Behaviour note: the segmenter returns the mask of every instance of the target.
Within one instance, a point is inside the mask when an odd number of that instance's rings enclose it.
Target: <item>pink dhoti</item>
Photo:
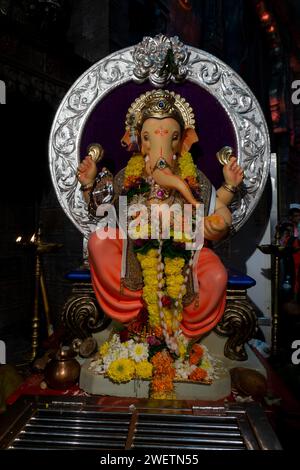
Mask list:
[[[110,317],[123,323],[127,323],[135,319],[144,305],[142,297],[142,290],[133,291],[125,287],[121,290],[121,272],[123,240],[118,238],[114,239],[109,238],[100,239],[95,231],[90,237],[88,247],[92,282],[96,297],[103,311]],[[198,281],[198,288],[199,302],[193,302],[184,308],[181,329],[186,336],[192,338],[200,336],[214,328],[221,318],[224,312],[226,297],[227,273],[218,256],[210,248],[203,247],[197,261],[196,270]]]

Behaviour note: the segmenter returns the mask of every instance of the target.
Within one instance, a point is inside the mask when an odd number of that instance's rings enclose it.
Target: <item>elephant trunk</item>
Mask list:
[[[191,204],[196,207],[199,203],[194,197],[189,187],[180,177],[173,174],[170,169],[167,168],[163,170],[156,169],[153,173],[153,178],[157,184],[166,188],[175,189],[180,192],[187,202]]]
[[[171,189],[175,189],[180,192],[187,202],[195,206],[197,206],[199,203],[194,197],[188,185],[178,176],[173,174],[171,168],[166,168],[164,169],[155,169],[152,174],[153,178],[158,185]],[[150,165],[152,169],[155,168],[155,165],[158,159],[162,157],[167,159],[170,164],[172,161],[173,152],[171,142],[160,138],[161,139],[153,139],[151,143],[151,150],[148,155],[149,155]]]

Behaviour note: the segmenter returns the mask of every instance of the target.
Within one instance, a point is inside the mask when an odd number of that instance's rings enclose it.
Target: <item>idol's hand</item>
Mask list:
[[[223,216],[219,214],[214,214],[212,215],[204,218],[204,237],[208,240],[219,240],[228,233],[229,226],[226,222]]]
[[[90,156],[86,156],[82,161],[78,167],[77,176],[78,179],[82,186],[83,185],[87,185],[93,183],[96,177],[97,173],[97,168],[96,164],[92,159]]]
[[[237,163],[237,158],[235,157],[231,157],[229,163],[223,167],[223,174],[226,185],[227,184],[237,187],[243,181],[244,173],[242,169]]]

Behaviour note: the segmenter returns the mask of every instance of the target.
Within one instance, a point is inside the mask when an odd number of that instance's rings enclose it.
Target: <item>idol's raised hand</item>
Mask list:
[[[97,168],[96,164],[91,157],[92,156],[86,156],[82,161],[78,167],[77,173],[77,177],[81,185],[87,185],[93,183],[96,177],[97,173]]]
[[[223,173],[224,179],[226,184],[236,187],[240,185],[243,180],[244,174],[243,169],[238,165],[236,157],[231,157],[229,163],[223,166]]]

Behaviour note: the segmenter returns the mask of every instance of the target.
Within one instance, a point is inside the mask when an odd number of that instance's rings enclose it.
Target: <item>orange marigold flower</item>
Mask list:
[[[172,327],[169,325],[167,325],[167,332],[169,336],[171,336],[173,332]]]
[[[206,378],[207,376],[207,371],[203,369],[198,367],[189,375],[189,379],[195,381],[200,381]]]
[[[154,365],[158,365],[161,363],[170,364],[173,362],[171,357],[169,353],[166,351],[160,351],[154,355],[152,359],[152,361]]]
[[[175,370],[173,366],[173,361],[171,357],[168,352],[164,351],[161,351],[157,353],[152,357],[151,361],[154,367],[154,376],[172,377],[172,379],[175,375]]]
[[[193,345],[191,351],[196,354],[200,357],[202,357],[204,352],[204,350],[202,346],[196,343],[196,344]]]
[[[127,178],[126,176],[124,183],[124,187],[125,189],[129,189],[134,186],[139,184],[141,180],[141,178],[137,176],[128,176]]]
[[[155,326],[154,329],[153,334],[154,332],[154,336],[158,338],[162,338],[163,336],[163,331],[161,327],[159,326]]]
[[[159,376],[160,377],[154,377],[152,380],[152,390],[155,392],[163,392],[172,391],[174,387],[173,381],[171,378],[167,377],[163,377]]]
[[[191,351],[189,359],[189,363],[192,365],[197,365],[200,361],[204,353],[204,351],[202,347],[198,344],[194,344],[191,349]]]
[[[144,325],[141,321],[135,320],[137,321],[134,321],[128,325],[128,331],[132,333],[139,334],[141,333],[144,327]]]
[[[198,186],[197,179],[193,176],[187,176],[185,179],[190,187],[196,187]]]
[[[200,360],[197,354],[190,354],[189,359],[189,364],[192,365],[196,365],[198,364]]]

